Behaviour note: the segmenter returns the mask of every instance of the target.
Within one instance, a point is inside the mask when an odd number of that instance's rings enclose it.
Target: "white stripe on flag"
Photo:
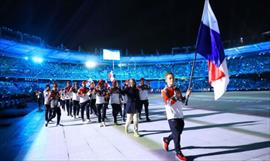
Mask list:
[[[201,20],[205,25],[210,27],[210,29],[214,30],[219,33],[220,33],[217,20],[214,14],[210,5],[209,0],[205,0],[204,8],[202,18],[202,20]]]
[[[228,83],[229,83],[229,77],[226,63],[226,59],[224,59],[224,60],[219,68],[219,70],[223,71],[225,75],[225,76],[220,79],[216,80],[211,83],[211,85],[214,89],[214,96],[215,100],[219,99],[226,91]]]

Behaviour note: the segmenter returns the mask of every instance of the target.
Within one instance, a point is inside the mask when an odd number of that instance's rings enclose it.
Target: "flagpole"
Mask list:
[[[195,53],[192,65],[192,68],[190,74],[189,85],[187,90],[192,90],[192,85],[193,87],[192,82],[192,81],[194,73],[195,64],[197,56],[197,49],[198,41],[198,37],[199,36],[200,32],[201,25],[200,24],[199,29],[198,35],[196,41],[196,43],[195,47],[196,47],[195,51],[194,55]],[[187,96],[185,101],[185,105],[188,105],[189,96]],[[205,4],[206,2],[208,0],[205,0]]]
[[[192,81],[194,73],[195,64],[197,56],[197,51],[198,37],[196,40],[195,48],[194,57],[192,65],[192,68],[190,74],[189,85],[187,90],[190,90],[188,89],[192,90],[192,85],[193,87],[192,82]],[[185,101],[185,105],[188,105],[188,102],[189,96],[187,96]],[[202,26],[199,26],[199,30],[200,32],[200,27]]]
[[[191,90],[193,85],[192,86],[192,81],[194,73],[195,64],[197,56],[197,52],[195,51],[194,55],[195,53],[192,65],[192,69],[191,69],[189,81],[189,85],[187,90],[191,89],[189,90]],[[185,101],[185,105],[188,105],[188,101],[189,97],[188,95]]]

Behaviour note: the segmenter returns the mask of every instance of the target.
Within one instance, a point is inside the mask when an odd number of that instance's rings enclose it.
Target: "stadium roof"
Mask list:
[[[26,44],[24,44],[14,41],[0,38],[0,52],[2,56],[15,57],[19,58],[30,57],[36,56],[45,58],[48,61],[53,61],[65,63],[85,63],[86,60],[89,60],[97,62],[101,64],[111,64],[113,61],[107,61],[103,60],[101,55],[95,55],[94,53],[90,53],[73,51],[68,50],[68,51],[51,48],[47,48],[38,46],[34,46]],[[163,63],[167,62],[168,63],[172,62],[192,60],[194,56],[194,53],[178,53],[174,54],[168,53],[168,54],[156,56],[123,56],[120,61],[115,61],[118,63]],[[225,54],[227,57],[232,56],[236,56],[244,54],[263,52],[270,52],[270,41],[267,42],[257,43],[256,44],[248,45],[232,48],[226,49]],[[198,58],[202,60],[202,56],[199,55]]]
[[[204,1],[202,0],[188,0],[184,1],[176,0],[56,0],[38,0],[0,0],[0,15],[2,15],[0,21],[0,26],[4,26],[26,33],[39,36],[52,46],[58,46],[63,43],[66,48],[77,50],[79,45],[83,50],[88,51],[94,48],[108,48],[127,49],[131,52],[137,52],[143,49],[146,53],[158,51],[167,51],[174,47],[179,46],[194,45],[196,40],[197,32],[201,17]],[[269,31],[270,21],[269,3],[265,0],[256,1],[252,0],[228,0],[224,1],[218,0],[209,0],[218,20],[223,41],[239,39],[241,37],[250,37]]]

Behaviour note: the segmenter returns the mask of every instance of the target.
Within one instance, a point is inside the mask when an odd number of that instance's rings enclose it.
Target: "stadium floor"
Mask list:
[[[170,152],[163,152],[161,138],[169,134],[169,127],[165,117],[164,109],[160,94],[150,95],[150,114],[151,122],[144,122],[144,118],[139,125],[139,131],[142,137],[138,138],[133,137],[132,131],[127,135],[125,135],[123,126],[112,126],[111,108],[108,111],[108,119],[107,127],[100,128],[96,117],[92,116],[92,123],[84,123],[80,120],[67,117],[65,112],[62,112],[62,126],[56,127],[53,123],[46,127],[44,125],[44,112],[36,112],[36,110],[16,121],[12,126],[0,128],[1,135],[0,140],[1,160],[108,160],[176,160],[173,150],[173,143],[170,144]],[[225,96],[218,101],[213,101],[213,93],[193,93],[190,100],[190,107],[184,108],[185,122],[185,127],[182,137],[182,145],[183,153],[187,156],[189,160],[242,160],[261,160],[270,161],[270,92],[263,92],[227,92]]]

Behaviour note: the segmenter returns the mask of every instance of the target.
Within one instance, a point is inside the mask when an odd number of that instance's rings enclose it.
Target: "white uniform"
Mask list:
[[[142,85],[144,86],[139,86],[139,92],[140,100],[148,100],[148,94],[150,87],[146,85]]]
[[[180,100],[177,99],[175,95],[177,88],[167,88],[167,85],[162,91],[162,95],[164,99],[165,103],[165,106],[167,118],[168,120],[178,118],[183,118],[183,112],[182,108],[185,107],[184,103]],[[173,98],[175,99],[172,99]]]
[[[44,103],[45,105],[49,105],[50,104],[49,99],[50,91],[45,90],[43,91],[44,99]]]
[[[176,118],[183,118],[183,113],[182,108],[186,106],[181,102],[179,101],[177,101],[173,104],[169,104],[165,105],[166,112],[167,118],[168,120]]]
[[[64,94],[65,100],[68,100],[72,98],[72,92],[70,91],[71,87],[66,87],[65,90],[65,94],[64,92],[65,96]]]
[[[85,95],[81,95],[80,98],[80,103],[83,103],[89,100],[90,99],[88,94],[83,94]]]
[[[90,93],[88,92],[84,94],[80,94],[78,95],[80,99],[79,98],[80,103],[83,103],[91,99],[89,97]],[[78,92],[79,93],[81,93],[79,92],[83,90],[83,88],[80,88]],[[88,91],[90,89],[86,88],[84,88]]]
[[[51,94],[50,95],[54,94],[53,95],[53,96],[50,102],[51,108],[59,107],[60,105],[59,99],[56,95],[60,94],[59,93],[58,91],[51,91]]]
[[[102,90],[98,90],[98,92],[96,94],[96,104],[104,104],[105,102],[105,94],[106,90],[104,89],[100,89]]]
[[[77,95],[77,90],[76,92],[72,92],[72,100],[75,101],[80,101],[80,97]]]
[[[104,96],[102,96],[96,95],[96,104],[104,104],[105,103],[105,99]]]
[[[120,97],[119,93],[112,93],[110,98],[111,104],[120,104]]]

